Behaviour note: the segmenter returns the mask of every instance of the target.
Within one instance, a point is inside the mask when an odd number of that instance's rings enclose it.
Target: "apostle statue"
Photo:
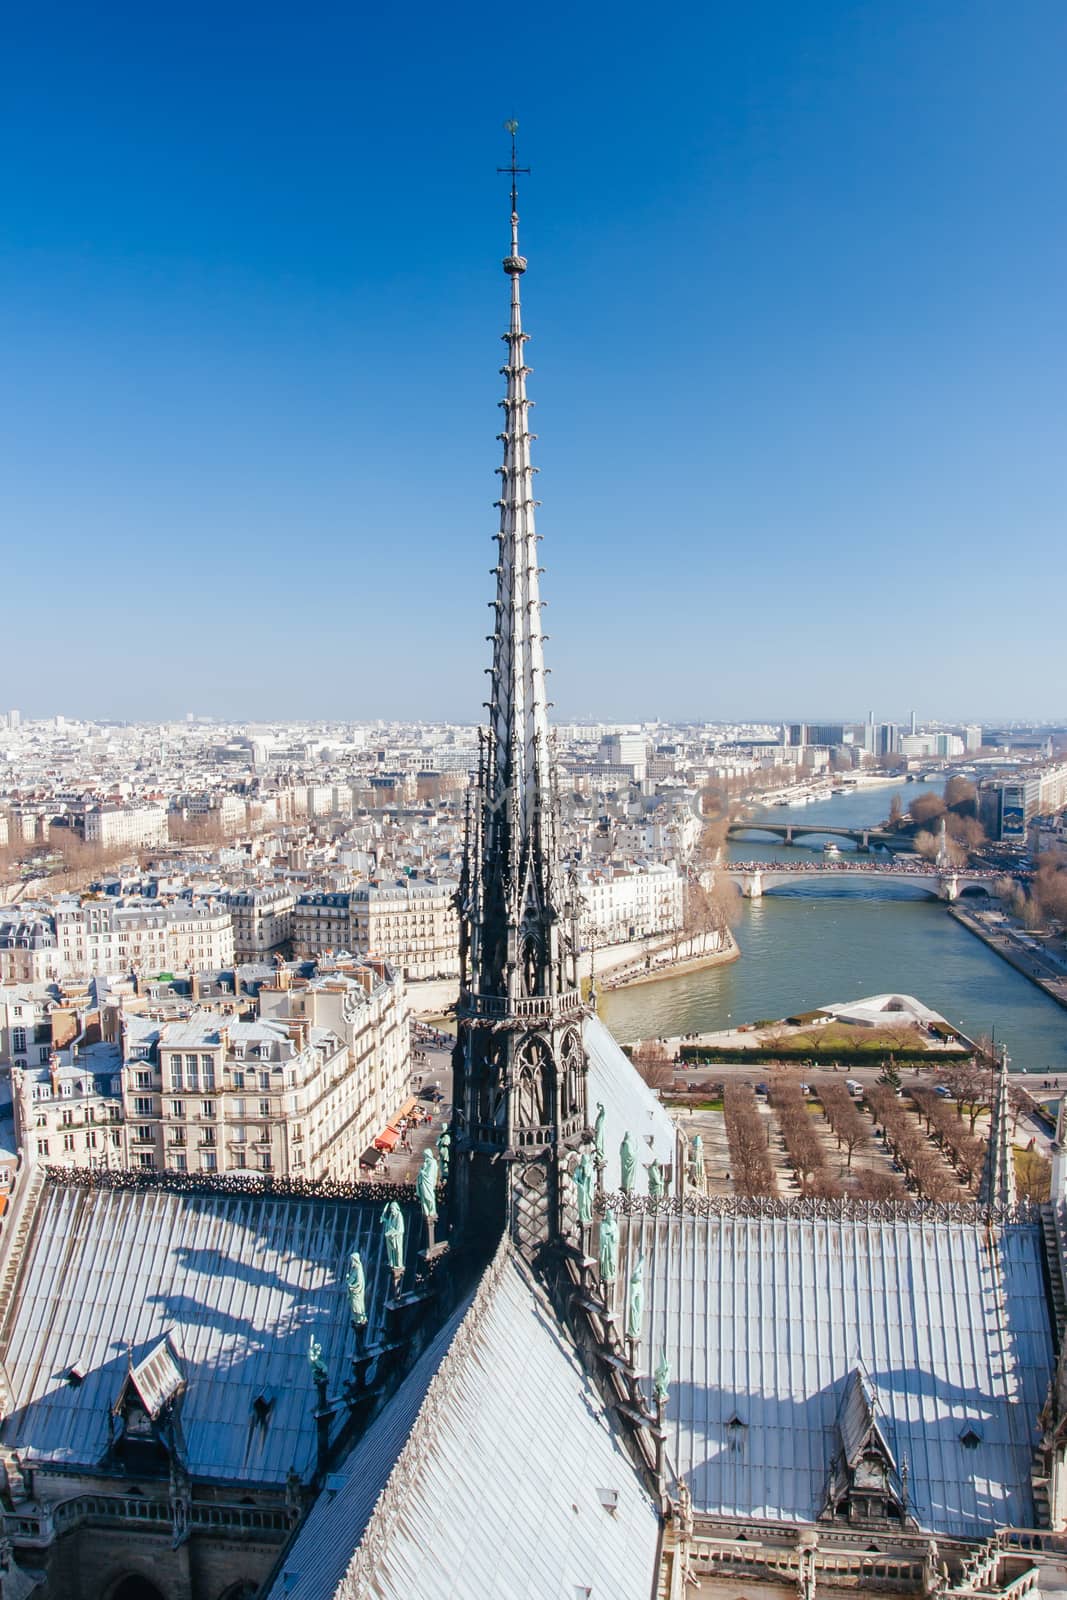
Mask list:
[[[396,1280],[404,1273],[404,1243],[405,1227],[403,1214],[397,1202],[393,1199],[382,1209],[381,1220],[388,1261]]]
[[[598,1266],[601,1283],[606,1286],[613,1284],[617,1276],[618,1234],[618,1224],[615,1214],[608,1210],[601,1219],[599,1231]]]
[[[422,1163],[415,1181],[416,1190],[424,1216],[428,1223],[436,1221],[437,1216],[436,1195],[438,1176],[438,1166],[432,1150],[428,1146],[424,1152]]]
[[[631,1195],[634,1190],[637,1167],[637,1154],[631,1133],[626,1130],[620,1149],[621,1187],[624,1194]]]
[[[598,1163],[603,1163],[605,1159],[605,1128],[606,1114],[604,1105],[597,1101],[597,1112],[594,1129],[595,1156]]]
[[[577,1201],[579,1222],[585,1227],[592,1222],[596,1174],[593,1159],[589,1152],[585,1151],[581,1156],[573,1173],[573,1177],[577,1193]]]
[[[326,1385],[328,1374],[322,1358],[322,1347],[320,1342],[315,1338],[314,1333],[310,1334],[308,1358],[313,1380],[319,1386]]]
[[[643,1320],[644,1298],[644,1255],[642,1251],[638,1255],[630,1276],[627,1302],[626,1333],[628,1339],[636,1341],[641,1338]]]
[[[367,1323],[366,1298],[366,1276],[359,1251],[353,1251],[350,1258],[349,1271],[346,1282],[353,1325],[357,1328],[363,1328]]]
[[[650,1197],[654,1199],[662,1198],[665,1192],[666,1186],[664,1175],[658,1159],[653,1159],[648,1168],[648,1192]]]
[[[702,1135],[697,1133],[692,1142],[690,1162],[690,1181],[700,1194],[704,1192],[706,1179],[705,1175],[703,1145]]]

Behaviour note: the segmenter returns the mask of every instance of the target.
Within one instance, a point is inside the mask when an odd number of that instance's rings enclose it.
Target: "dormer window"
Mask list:
[[[728,1448],[733,1451],[738,1452],[743,1451],[748,1426],[738,1413],[734,1411],[728,1419],[725,1425]]]
[[[982,1442],[982,1433],[974,1425],[968,1424],[961,1432],[959,1436],[961,1444],[967,1449],[972,1451],[977,1449]]]

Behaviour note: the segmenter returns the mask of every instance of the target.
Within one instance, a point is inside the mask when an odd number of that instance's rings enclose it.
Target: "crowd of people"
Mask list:
[[[732,873],[761,872],[788,872],[802,874],[816,872],[860,872],[874,874],[905,874],[917,876],[937,876],[941,870],[933,862],[897,857],[887,861],[866,859],[858,860],[851,856],[842,856],[838,858],[802,861],[773,859],[730,863],[728,869]],[[983,879],[992,879],[1003,875],[990,868],[966,868],[967,876]]]

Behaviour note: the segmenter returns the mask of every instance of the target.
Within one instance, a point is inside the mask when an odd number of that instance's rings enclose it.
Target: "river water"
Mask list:
[[[716,1030],[888,991],[914,995],[972,1036],[994,1032],[1008,1047],[1014,1071],[1067,1072],[1067,1012],[949,916],[944,905],[907,886],[868,888],[859,879],[847,883],[831,878],[769,893],[761,900],[743,902],[734,932],[743,954],[737,962],[602,996],[603,1019],[621,1040]],[[894,792],[905,807],[917,792],[914,784],[868,789],[793,808],[772,807],[758,813],[768,821],[855,827],[877,824],[887,816]],[[766,840],[736,841],[728,848],[731,860],[796,859],[801,848],[821,852],[824,840],[818,837],[791,848]]]

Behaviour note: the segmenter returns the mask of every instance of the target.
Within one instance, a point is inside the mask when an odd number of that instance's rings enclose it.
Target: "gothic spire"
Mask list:
[[[517,182],[518,167],[515,146],[517,124],[511,123],[512,151],[511,172],[511,246],[502,266],[510,281],[510,323],[506,334],[507,360],[501,371],[506,380],[506,394],[500,405],[504,413],[503,447],[497,560],[490,704],[491,751],[491,803],[508,818],[508,866],[514,892],[547,891],[548,884],[529,884],[530,872],[543,878],[552,870],[556,849],[552,818],[552,779],[548,727],[533,476],[529,414],[524,347],[529,336],[523,331],[520,285],[528,263],[520,251]]]
[[[527,262],[520,250],[517,189],[516,124],[507,125],[512,138],[511,179],[510,248],[502,263],[510,285],[510,318],[506,335],[503,453],[499,511],[488,726],[480,740],[479,772],[470,796],[461,886],[460,991],[453,1091],[457,1215],[475,1224],[493,1222],[505,1200],[512,1227],[524,1248],[536,1249],[571,1227],[569,1189],[563,1178],[587,1133],[587,1064],[582,1039],[582,1003],[577,981],[573,897],[561,862],[558,800],[548,726],[531,445],[521,290]]]
[[[991,1104],[990,1133],[979,1190],[979,1202],[986,1205],[1010,1206],[1016,1204],[1017,1194],[1011,1123],[1010,1088],[1008,1073],[1009,1058],[1006,1049],[1002,1047]]]

